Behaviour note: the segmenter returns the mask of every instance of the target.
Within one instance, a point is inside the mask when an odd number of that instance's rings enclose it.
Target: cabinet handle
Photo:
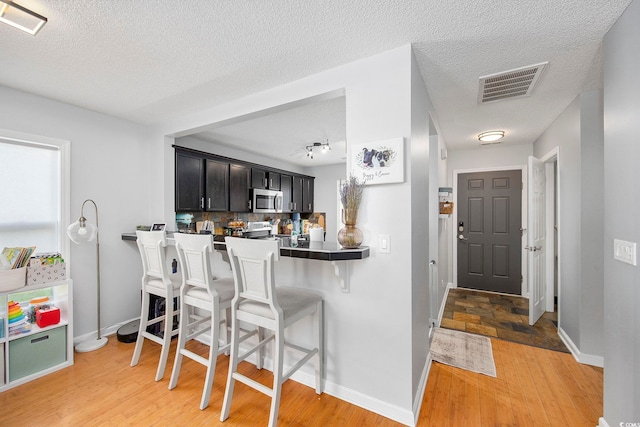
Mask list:
[[[264,180],[264,187],[267,188],[268,188],[268,181],[266,177]]]
[[[47,340],[49,339],[49,335],[45,335],[40,337],[32,339],[31,342],[33,344],[42,341]]]
[[[204,196],[203,198],[202,196],[200,205],[201,209],[204,209]]]
[[[211,209],[211,198],[208,198],[208,209]]]
[[[269,188],[272,188],[273,186],[273,180],[271,179],[269,179]]]
[[[252,202],[250,199],[248,202],[248,209],[251,210],[252,208]]]

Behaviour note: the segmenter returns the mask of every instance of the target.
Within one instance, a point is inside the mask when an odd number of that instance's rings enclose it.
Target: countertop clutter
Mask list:
[[[370,248],[367,246],[362,246],[356,249],[344,249],[338,243],[332,242],[313,242],[302,240],[298,240],[298,244],[295,248],[290,245],[290,240],[289,236],[276,237],[280,240],[280,255],[285,257],[302,258],[326,261],[338,261],[363,259],[370,256]],[[225,236],[221,235],[214,235],[214,249],[219,250],[226,251]],[[136,237],[135,232],[122,234],[122,240],[135,241]],[[174,245],[174,241],[172,237],[175,232],[167,231],[168,242]]]

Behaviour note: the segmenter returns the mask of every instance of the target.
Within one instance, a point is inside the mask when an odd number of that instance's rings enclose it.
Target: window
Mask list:
[[[68,142],[14,132],[0,129],[0,250],[5,247],[15,247],[36,246],[36,252],[54,252],[67,253],[68,244],[64,238],[64,227],[68,220],[68,160]]]

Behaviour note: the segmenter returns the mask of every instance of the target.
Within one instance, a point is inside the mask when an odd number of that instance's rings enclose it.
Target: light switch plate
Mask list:
[[[382,253],[390,253],[390,235],[388,234],[380,234],[379,237],[379,252]]]
[[[637,267],[636,242],[631,242],[615,239],[614,240],[614,259],[623,262],[630,264]]]

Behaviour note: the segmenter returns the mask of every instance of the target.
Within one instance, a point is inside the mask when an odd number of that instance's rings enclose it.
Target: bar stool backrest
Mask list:
[[[169,277],[169,273],[166,262],[165,249],[167,244],[165,231],[146,231],[136,230],[137,239],[137,243],[141,257],[143,268],[143,274],[149,278],[159,279],[166,283],[171,283]]]
[[[176,242],[176,247],[182,268],[183,284],[194,287],[202,288],[213,294],[213,277],[211,271],[210,257],[213,250],[213,237],[209,234],[202,235],[194,234],[182,234],[176,233],[174,237]]]

